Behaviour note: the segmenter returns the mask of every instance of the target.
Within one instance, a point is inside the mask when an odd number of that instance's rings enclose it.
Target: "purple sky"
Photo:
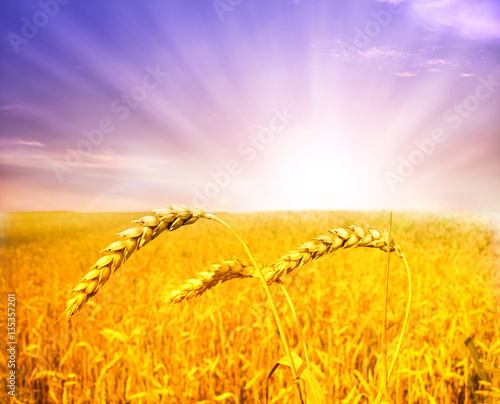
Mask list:
[[[500,211],[500,3],[492,0],[240,0],[152,0],[145,2],[126,0],[45,0],[2,3],[0,13],[1,32],[0,85],[0,211],[35,210],[144,210],[181,202],[210,210],[243,211],[313,209],[408,209]]]

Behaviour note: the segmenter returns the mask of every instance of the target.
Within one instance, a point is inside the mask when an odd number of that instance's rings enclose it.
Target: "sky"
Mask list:
[[[141,211],[179,203],[214,211],[300,210],[305,209],[368,209],[500,212],[500,2],[492,0],[155,0],[144,2],[128,0],[42,0],[1,2],[0,15],[0,211]]]

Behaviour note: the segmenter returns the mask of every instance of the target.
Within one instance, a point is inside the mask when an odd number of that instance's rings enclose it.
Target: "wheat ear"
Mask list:
[[[380,231],[368,225],[364,228],[356,225],[351,225],[344,228],[340,228],[329,230],[331,234],[317,236],[310,241],[304,243],[294,250],[284,255],[275,263],[270,267],[265,270],[265,277],[268,284],[278,281],[281,277],[306,264],[310,261],[320,258],[325,255],[340,249],[363,247],[377,248],[386,252],[390,251],[394,251],[399,257],[403,257],[400,246],[392,240],[389,242],[389,233],[384,228]]]
[[[241,278],[256,277],[254,268],[251,263],[245,260],[234,257],[234,261],[224,261],[219,264],[209,265],[206,271],[198,273],[196,278],[190,279],[173,291],[166,300],[167,303],[178,303],[201,295],[218,284],[237,278]]]
[[[205,212],[182,205],[171,205],[167,208],[154,210],[155,215],[146,216],[133,222],[140,223],[140,227],[130,228],[118,234],[123,240],[114,242],[100,252],[106,254],[102,257],[91,267],[91,271],[86,274],[72,291],[65,311],[68,318],[79,312],[89,299],[91,299],[108,280],[130,256],[134,251],[138,250],[165,231],[173,231],[183,226],[195,223],[198,219],[206,217]]]

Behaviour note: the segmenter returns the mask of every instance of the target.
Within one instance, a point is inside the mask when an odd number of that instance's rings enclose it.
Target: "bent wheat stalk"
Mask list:
[[[208,219],[213,220],[228,229],[233,236],[240,242],[248,256],[249,259],[264,288],[276,322],[286,355],[288,357],[289,363],[295,395],[299,403],[304,404],[304,398],[303,400],[300,384],[300,380],[294,363],[292,354],[282,322],[278,312],[276,304],[266,281],[260,265],[253,255],[248,246],[238,233],[227,223],[216,216],[210,214],[205,217]]]
[[[65,312],[68,318],[78,313],[81,309],[100,289],[128,258],[137,250],[138,250],[165,231],[173,231],[183,226],[195,223],[198,219],[206,217],[205,212],[182,205],[171,205],[167,208],[154,210],[155,215],[146,216],[134,221],[142,226],[127,229],[117,235],[124,239],[114,242],[100,252],[106,254],[102,257],[91,267],[91,271],[86,274],[72,291]]]
[[[385,378],[385,385],[386,385],[391,376],[398,358],[402,344],[408,329],[409,319],[413,295],[412,288],[412,281],[411,274],[408,262],[405,256],[403,254],[402,258],[406,268],[408,281],[408,299],[406,307],[405,314],[403,321],[402,329],[397,343],[396,349]],[[384,389],[380,391],[376,397],[374,404],[380,404],[386,390],[384,385]]]
[[[330,234],[317,236],[312,240],[304,243],[294,250],[284,255],[276,262],[269,267],[262,269],[268,285],[278,281],[285,275],[313,260],[320,258],[329,253],[342,249],[361,247],[378,248],[387,252],[389,248],[389,233],[384,229],[378,230],[368,225],[364,228],[355,225],[330,230]],[[232,264],[231,271],[220,271],[216,265],[209,266],[207,271],[198,274],[198,278],[189,279],[172,292],[166,302],[180,303],[184,300],[199,296],[218,284],[233,279],[250,277],[259,279],[259,275],[251,265],[245,266],[238,266],[239,259],[235,258],[236,262]],[[400,258],[404,257],[398,244],[394,242],[391,237],[390,251],[396,253]]]

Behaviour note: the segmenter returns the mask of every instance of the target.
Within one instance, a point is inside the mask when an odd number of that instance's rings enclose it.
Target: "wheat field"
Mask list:
[[[100,256],[99,252],[116,240],[116,235],[145,213],[87,213],[57,212],[49,213],[2,213],[0,236],[2,323],[6,324],[7,294],[16,294],[17,382],[15,403],[235,403],[294,403],[293,384],[286,369],[278,369],[264,388],[258,391],[271,369],[284,354],[275,323],[263,289],[257,279],[233,279],[206,292],[203,296],[176,304],[165,303],[171,292],[210,264],[246,257],[244,250],[225,228],[206,220],[161,235],[134,253],[73,318],[55,322],[65,312],[68,294]],[[413,304],[406,338],[383,403],[472,403],[500,401],[500,244],[489,218],[473,214],[395,213],[391,232],[410,263],[413,281]],[[387,253],[374,249],[338,250],[282,277],[295,304],[307,343],[313,371],[329,403],[372,403],[380,390],[383,352],[381,340],[384,315]],[[364,222],[379,228],[388,227],[388,212],[310,211],[304,212],[275,212],[217,215],[239,231],[258,260],[269,265],[302,243],[333,228]],[[401,327],[407,298],[407,277],[402,262],[391,254],[387,322],[388,355],[391,359]],[[277,285],[270,285],[293,350],[301,357],[304,353],[285,299]],[[1,362],[2,379],[7,370],[7,353],[2,349]],[[1,401],[8,397],[2,382]]]

